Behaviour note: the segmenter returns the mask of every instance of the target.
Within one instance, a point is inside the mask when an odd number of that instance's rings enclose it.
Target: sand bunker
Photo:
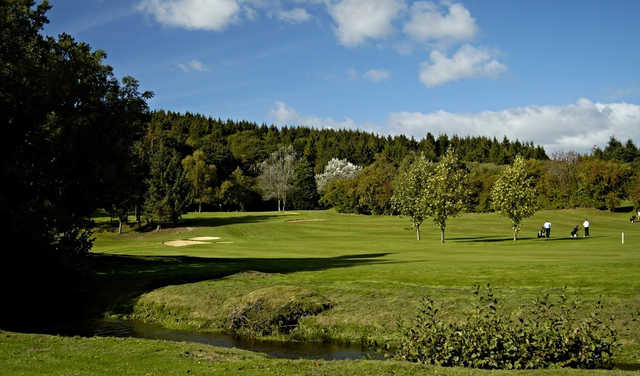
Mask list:
[[[216,242],[216,244],[233,244],[233,242],[228,241],[226,242]]]
[[[326,221],[326,219],[298,219],[294,220],[288,220],[287,222],[295,223],[306,222],[317,222]]]
[[[189,240],[176,240],[174,241],[170,241],[164,242],[165,245],[175,247],[180,247],[192,245],[205,244],[212,244],[208,242]]]
[[[218,240],[222,238],[218,237],[210,237],[204,236],[206,237],[199,237],[191,238],[188,240],[195,241],[203,241]]]

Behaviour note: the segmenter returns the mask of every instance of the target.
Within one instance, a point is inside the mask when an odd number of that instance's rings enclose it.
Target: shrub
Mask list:
[[[599,300],[585,317],[580,317],[577,312],[587,312],[577,300],[569,301],[564,292],[554,299],[547,295],[537,299],[529,306],[514,314],[501,311],[498,300],[489,285],[483,292],[477,285],[475,291],[478,301],[471,315],[461,322],[445,322],[441,309],[431,298],[426,297],[421,302],[414,326],[403,328],[403,339],[396,356],[409,361],[444,366],[458,366],[488,369],[529,369],[553,367],[598,368],[613,368],[612,355],[616,346],[617,334],[613,324],[613,317],[607,320],[602,318],[602,305]]]

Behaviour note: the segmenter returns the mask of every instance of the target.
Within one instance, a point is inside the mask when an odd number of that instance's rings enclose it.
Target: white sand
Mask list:
[[[218,240],[222,238],[218,237],[210,237],[204,236],[206,237],[199,237],[191,238],[188,240],[195,241],[203,241]]]
[[[175,241],[170,241],[164,242],[165,245],[175,247],[180,247],[192,245],[205,244],[212,244],[208,242],[189,240],[173,240]]]

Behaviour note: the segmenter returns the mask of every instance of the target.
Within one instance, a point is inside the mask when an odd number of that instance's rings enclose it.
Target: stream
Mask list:
[[[76,336],[91,337],[95,336],[110,337],[125,337],[186,342],[199,343],[228,348],[234,348],[263,353],[275,358],[296,359],[349,360],[358,359],[375,359],[380,360],[385,358],[383,354],[370,351],[359,345],[331,344],[321,343],[265,341],[236,337],[232,335],[221,333],[207,333],[183,330],[168,329],[159,326],[136,321],[130,321],[111,319],[99,319],[81,322],[40,331],[49,334],[68,336]]]

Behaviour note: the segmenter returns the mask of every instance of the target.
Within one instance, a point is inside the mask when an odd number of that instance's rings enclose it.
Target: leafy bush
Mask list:
[[[498,300],[489,285],[483,292],[477,285],[474,293],[479,299],[472,314],[463,322],[446,322],[443,318],[441,307],[427,296],[421,302],[414,326],[403,329],[403,340],[396,356],[409,361],[446,366],[458,366],[488,369],[529,369],[553,367],[598,368],[613,368],[612,355],[616,346],[617,336],[612,317],[608,320],[602,319],[602,305],[599,300],[585,317],[580,317],[579,312],[586,312],[577,300],[569,301],[564,292],[554,299],[547,295],[537,299],[529,306],[516,313],[511,314],[500,311]]]

